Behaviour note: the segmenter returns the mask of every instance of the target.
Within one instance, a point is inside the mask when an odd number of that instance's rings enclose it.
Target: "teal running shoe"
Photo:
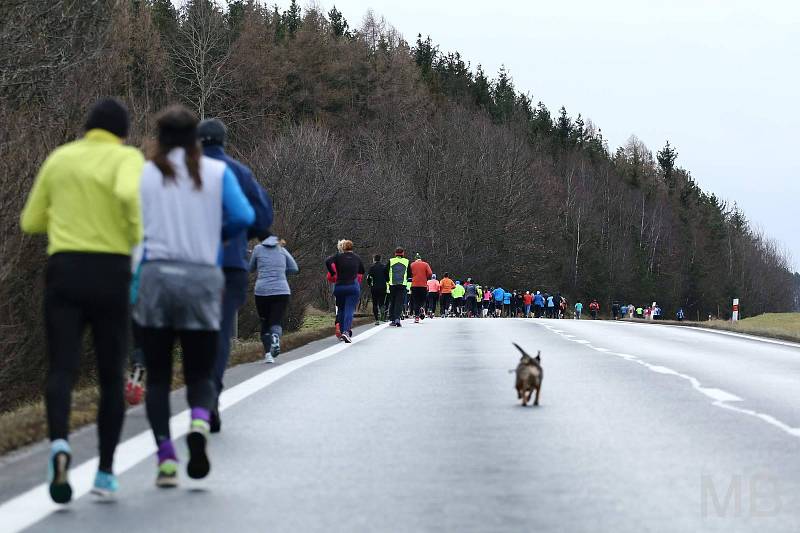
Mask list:
[[[99,499],[102,500],[113,500],[119,487],[117,477],[113,474],[98,470],[95,479],[91,493]]]
[[[72,496],[72,489],[69,483],[68,476],[68,471],[71,460],[71,449],[69,443],[63,439],[58,439],[51,442],[51,448],[48,466],[48,481],[50,496],[55,503],[63,504],[70,503]]]

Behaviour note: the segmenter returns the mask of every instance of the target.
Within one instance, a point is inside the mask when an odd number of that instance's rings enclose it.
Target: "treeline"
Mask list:
[[[325,297],[321,261],[341,236],[353,239],[362,258],[400,246],[423,253],[435,268],[512,288],[559,290],[571,299],[595,297],[608,305],[613,298],[637,303],[657,300],[668,313],[682,305],[690,318],[729,309],[732,296],[741,298],[744,315],[789,309],[797,303],[796,285],[785,258],[774,242],[750,227],[740,210],[699,189],[688,171],[677,165],[677,151],[668,143],[655,154],[635,138],[612,153],[596,125],[561,108],[555,113],[518,90],[504,68],[493,78],[455,53],[442,53],[428,37],[409,44],[388,23],[369,12],[356,28],[337,11],[302,10],[295,1],[285,11],[253,1],[191,1],[176,9],[169,0],[5,0],[0,7],[0,179],[2,183],[0,290],[0,409],[32,392],[19,379],[39,379],[43,365],[40,292],[44,262],[44,239],[21,236],[18,215],[38,166],[50,150],[80,134],[84,112],[99,95],[119,95],[135,116],[130,143],[144,147],[153,130],[153,114],[166,104],[181,100],[205,116],[221,117],[230,127],[230,153],[248,163],[272,195],[276,210],[275,232],[286,239],[302,270],[294,285],[293,325],[302,319],[302,303]]]

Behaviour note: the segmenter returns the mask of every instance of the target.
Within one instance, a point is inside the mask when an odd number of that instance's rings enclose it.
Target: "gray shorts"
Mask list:
[[[137,300],[133,312],[133,318],[140,327],[167,328],[178,330],[198,330],[211,331],[220,329],[222,295],[225,285],[223,272],[220,267],[168,261],[145,262],[141,269]]]

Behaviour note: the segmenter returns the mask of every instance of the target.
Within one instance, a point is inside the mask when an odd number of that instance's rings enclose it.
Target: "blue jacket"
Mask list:
[[[206,156],[225,162],[235,175],[240,187],[255,213],[255,220],[246,231],[239,232],[224,242],[221,267],[247,270],[249,265],[248,250],[248,239],[261,235],[269,229],[273,221],[273,211],[272,202],[268,194],[255,180],[249,168],[226,154],[221,145],[205,146],[203,150]]]
[[[510,305],[511,303],[512,294],[507,292],[505,292],[503,297],[503,301],[504,305]]]
[[[534,302],[533,300],[534,305],[543,307],[545,302],[543,297],[541,294],[537,293],[534,297]]]
[[[553,296],[548,296],[547,301],[547,307],[554,307],[554,301]]]
[[[505,293],[504,289],[500,288],[496,288],[492,293],[493,297],[496,302],[502,302],[504,297]]]

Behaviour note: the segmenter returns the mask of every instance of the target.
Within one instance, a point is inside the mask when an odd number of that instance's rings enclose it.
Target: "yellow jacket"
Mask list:
[[[47,233],[49,242],[47,253],[51,255],[60,252],[91,252],[130,255],[132,248],[143,239],[140,199],[140,180],[144,159],[139,149],[122,145],[121,139],[103,129],[92,129],[81,139],[61,146],[50,154],[40,169],[21,215],[21,229],[27,233]]]

